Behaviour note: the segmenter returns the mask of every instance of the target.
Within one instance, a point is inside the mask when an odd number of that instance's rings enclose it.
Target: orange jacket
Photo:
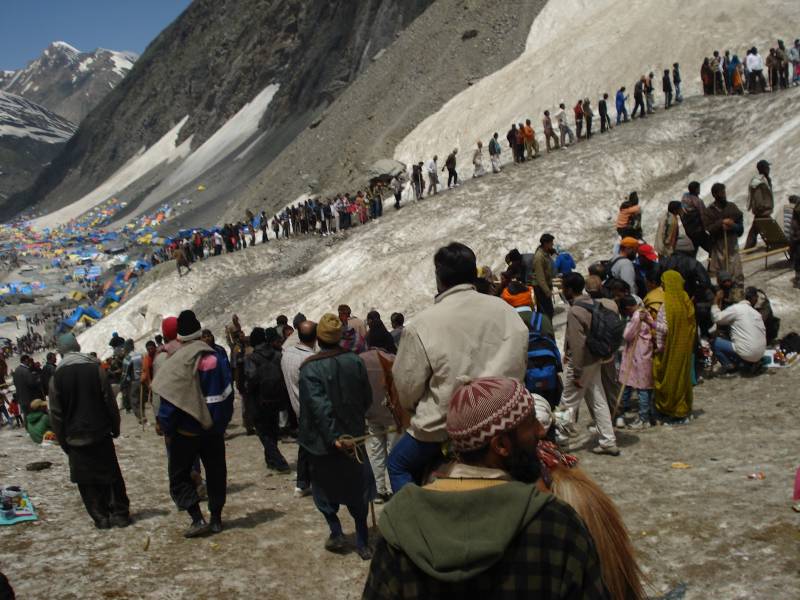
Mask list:
[[[510,293],[508,288],[504,289],[501,295],[501,298],[510,305],[515,308],[522,307],[533,307],[534,303],[533,304],[532,288],[528,287],[523,291],[516,294]]]
[[[534,131],[532,127],[527,124],[523,126],[523,135],[525,140],[530,140],[534,139]]]

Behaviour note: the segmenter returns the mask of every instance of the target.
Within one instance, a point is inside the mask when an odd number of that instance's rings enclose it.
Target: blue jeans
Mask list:
[[[418,441],[406,432],[394,446],[389,456],[387,468],[393,493],[399,492],[402,487],[410,483],[420,483],[428,466],[441,456],[441,442],[426,442]]]
[[[625,121],[629,120],[627,109],[623,106],[617,110],[617,113],[616,124],[619,125],[623,116]]]
[[[728,368],[741,366],[741,360],[734,350],[732,342],[721,337],[716,337],[714,341],[713,348],[714,353],[723,367]]]
[[[638,400],[639,404],[638,411],[640,421],[648,423],[651,421],[651,411],[655,417],[654,405],[651,409],[652,390],[638,389]],[[623,393],[623,405],[627,410],[630,406],[631,397],[634,389],[630,386],[626,386]]]

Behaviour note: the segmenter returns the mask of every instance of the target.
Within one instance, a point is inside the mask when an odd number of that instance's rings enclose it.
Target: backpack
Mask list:
[[[489,150],[491,155],[500,155],[501,153],[501,149],[499,143],[493,138],[492,138],[489,143]]]
[[[617,257],[613,259],[599,262],[605,267],[605,278],[603,282],[604,296],[608,298],[612,297],[610,290],[612,281],[618,279],[612,275],[612,268],[622,257]],[[647,294],[647,290],[645,280],[636,264],[634,262],[635,279],[636,289],[631,289],[629,294],[634,294],[643,297]]]
[[[256,403],[261,406],[276,404],[282,404],[289,398],[282,372],[279,366],[257,351],[253,353],[245,357],[245,372],[247,392]]]
[[[525,387],[532,393],[536,393],[550,400],[549,396],[555,392],[560,399],[561,389],[561,380],[559,374],[562,370],[561,354],[554,340],[541,333],[543,317],[541,313],[535,311],[532,315],[528,337],[527,364],[525,378]]]
[[[592,300],[592,304],[579,303],[575,304],[591,312],[591,322],[589,334],[587,338],[587,346],[590,353],[597,358],[604,360],[610,359],[618,350],[622,343],[625,323],[620,315],[607,308],[600,302]]]

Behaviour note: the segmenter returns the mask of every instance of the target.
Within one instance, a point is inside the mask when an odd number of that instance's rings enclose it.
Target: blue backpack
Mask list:
[[[555,341],[541,332],[542,324],[542,313],[534,312],[532,316],[529,333],[525,385],[530,392],[538,394],[550,400],[549,396],[556,392],[560,397],[561,387],[561,381],[559,373],[563,370],[560,351]]]

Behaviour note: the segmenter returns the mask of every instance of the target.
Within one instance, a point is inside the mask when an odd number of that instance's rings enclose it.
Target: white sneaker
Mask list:
[[[298,488],[300,487],[295,487],[294,493],[294,497],[297,498],[302,498],[310,495],[311,491],[310,487],[304,489]]]
[[[588,432],[593,435],[597,435],[599,433],[596,425],[592,424],[587,427]]]
[[[652,425],[648,422],[643,422],[638,418],[627,426],[632,430],[648,430]]]
[[[617,416],[615,426],[619,429],[623,429],[627,426],[626,425],[624,417],[620,416]]]

